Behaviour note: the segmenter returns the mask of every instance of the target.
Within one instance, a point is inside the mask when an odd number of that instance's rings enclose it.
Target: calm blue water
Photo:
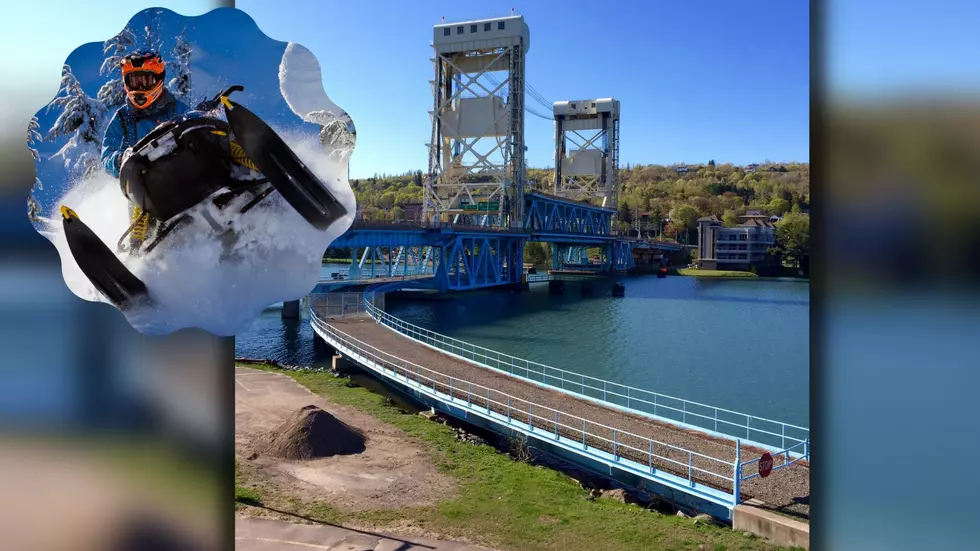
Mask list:
[[[464,295],[447,302],[387,303],[388,311],[404,320],[451,336],[520,357],[662,393],[796,424],[809,426],[809,285],[798,282],[719,280],[702,280],[686,277],[657,278],[650,276],[620,279],[626,286],[626,298],[614,299],[609,296],[611,283],[598,284],[593,298],[581,298],[577,283],[567,283],[564,296],[549,295],[547,284],[532,285],[530,293],[492,292]],[[238,356],[271,358],[290,364],[315,364],[329,359],[315,357],[308,321],[282,321],[278,311],[269,311],[235,339]]]

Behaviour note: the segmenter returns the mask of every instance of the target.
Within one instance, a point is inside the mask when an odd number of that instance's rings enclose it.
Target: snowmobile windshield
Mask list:
[[[162,79],[162,75],[148,71],[133,71],[125,75],[125,84],[127,88],[132,91],[148,91],[154,88]]]

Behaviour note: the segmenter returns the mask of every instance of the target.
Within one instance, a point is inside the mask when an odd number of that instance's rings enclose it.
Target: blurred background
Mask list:
[[[980,34],[980,4],[964,1],[814,1],[812,143],[814,224],[812,372],[814,453],[813,549],[974,549],[972,526],[980,484],[970,457],[980,456],[980,415],[972,404],[980,382],[980,264],[975,247],[980,241],[977,194],[980,190]],[[138,10],[159,5],[190,16],[233,2],[200,1],[3,2],[0,20],[0,285],[0,483],[0,549],[214,549],[231,547],[231,482],[233,341],[187,330],[164,339],[141,337],[110,306],[80,301],[65,287],[56,250],[28,224],[25,204],[35,173],[25,141],[29,118],[55,95],[62,63],[75,46],[112,37]],[[764,30],[746,31],[746,40],[765,40]],[[778,68],[766,68],[759,81],[778,77]],[[625,18],[631,4],[615,4]],[[705,17],[711,17],[711,2],[704,0]]]
[[[131,17],[145,8],[162,6],[186,15],[199,15],[219,7],[234,7],[230,0],[64,2],[46,0],[26,3],[3,0],[0,22],[0,226],[0,474],[0,548],[31,550],[227,549],[233,547],[233,389],[234,342],[197,331],[182,331],[166,338],[145,337],[136,332],[113,307],[79,300],[64,284],[57,250],[28,223],[26,198],[34,179],[34,163],[25,143],[28,122],[58,91],[61,67],[72,50],[88,42],[102,42],[120,31]]]

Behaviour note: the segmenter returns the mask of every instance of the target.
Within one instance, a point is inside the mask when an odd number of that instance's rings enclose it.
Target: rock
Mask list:
[[[705,524],[708,525],[716,524],[714,518],[707,514],[701,513],[694,517],[696,526],[697,525]]]
[[[751,538],[753,537],[753,534],[747,531],[742,532],[742,534],[744,537]]]
[[[689,515],[686,514],[682,511],[680,510],[679,509],[675,515],[684,518],[690,518]]]
[[[250,453],[246,458],[246,460],[252,461],[258,458],[258,454],[253,452],[254,453]]]
[[[631,494],[622,489],[617,488],[602,492],[602,497],[607,497],[613,499],[622,503],[635,503],[635,500]]]

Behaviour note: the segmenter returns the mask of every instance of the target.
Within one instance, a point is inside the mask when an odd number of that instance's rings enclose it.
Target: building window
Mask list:
[[[463,34],[464,30],[464,27],[462,26],[458,26],[457,29],[457,35],[462,34]]]
[[[444,36],[450,36],[451,34],[451,29],[447,27],[448,28],[444,28]]]
[[[747,241],[747,235],[743,233],[739,235],[739,240],[742,241]]]
[[[591,105],[592,108],[596,108],[596,103],[594,102],[592,102]]]
[[[471,33],[475,33],[478,32],[478,27],[476,24],[472,24],[470,27],[470,31]]]
[[[505,28],[505,23],[504,21],[500,21],[499,23],[498,21],[498,30],[504,30]]]
[[[484,26],[484,31],[487,32],[491,30],[491,24],[489,23],[485,23]]]

